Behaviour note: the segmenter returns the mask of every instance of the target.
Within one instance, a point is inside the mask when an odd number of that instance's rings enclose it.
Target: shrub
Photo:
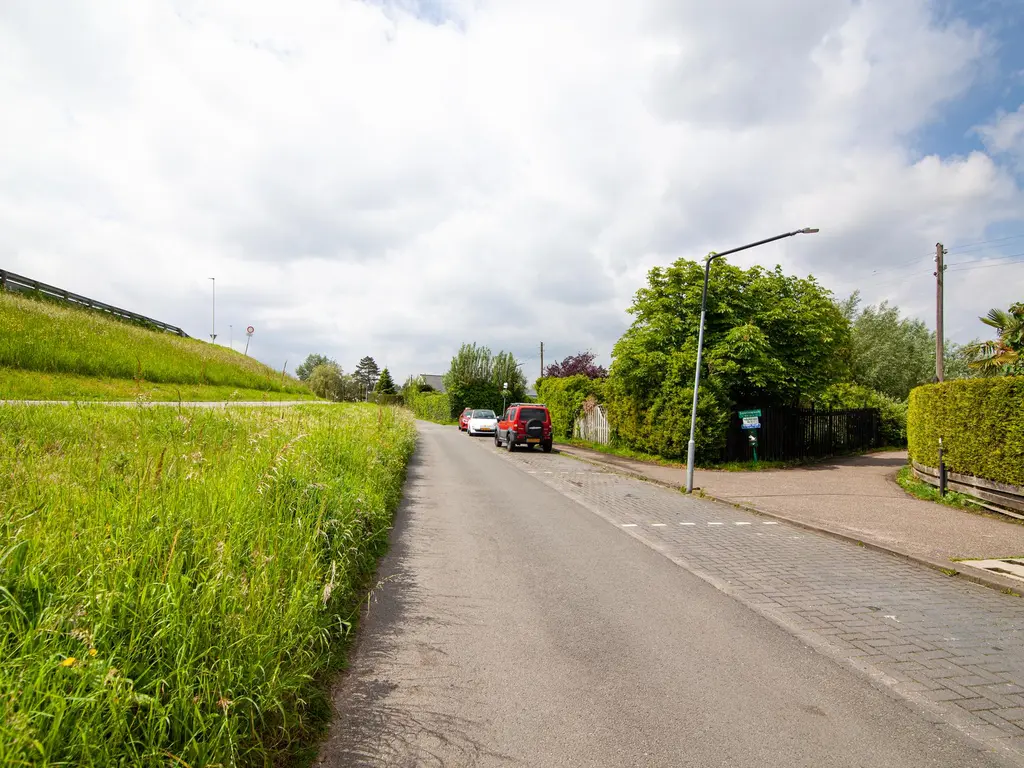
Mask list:
[[[879,410],[879,437],[883,445],[894,446],[904,446],[907,442],[907,402],[892,397],[876,390],[855,383],[838,383],[831,386],[813,400],[815,406],[832,410],[842,410],[868,408],[873,408]]]
[[[921,464],[938,467],[938,439],[943,438],[944,458],[948,470],[1015,485],[1024,485],[1024,377],[1001,377],[990,379],[975,379],[952,381],[919,387],[911,391],[908,416],[908,439],[910,457]]]
[[[537,381],[537,400],[547,406],[551,414],[555,440],[572,439],[575,420],[580,414],[585,400],[589,397],[593,397],[603,402],[605,391],[603,379],[592,379],[585,375],[576,375],[565,378],[543,378]]]

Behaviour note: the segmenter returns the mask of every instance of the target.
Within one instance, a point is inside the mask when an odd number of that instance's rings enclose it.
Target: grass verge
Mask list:
[[[938,488],[915,477],[909,464],[900,469],[896,478],[898,485],[911,495],[926,501],[931,501],[955,508],[981,512],[989,512],[982,507],[972,502],[969,496],[953,491],[947,491],[946,496],[941,496]]]
[[[256,390],[224,386],[185,384],[165,384],[122,379],[98,378],[62,373],[51,374],[0,367],[0,400],[84,400],[101,401],[142,399],[161,402],[220,401],[315,400],[315,396],[307,390],[297,392]]]
[[[309,392],[304,384],[251,358],[228,348],[152,330],[116,320],[99,313],[32,299],[0,290],[0,367],[52,374],[65,374],[166,384],[211,385],[253,390],[298,393]]]
[[[0,765],[152,766],[279,765],[308,743],[322,723],[322,677],[339,662],[340,639],[350,630],[361,588],[383,550],[416,434],[410,417],[398,408],[315,404],[286,409],[107,408],[100,406],[0,406],[0,641]]]

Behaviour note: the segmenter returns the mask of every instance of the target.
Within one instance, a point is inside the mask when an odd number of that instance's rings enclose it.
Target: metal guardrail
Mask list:
[[[84,296],[7,271],[0,269],[0,289],[25,293],[34,292],[69,303],[105,312],[123,319],[145,323],[158,329],[185,338],[190,338],[181,328],[167,324],[149,317],[97,301]]]

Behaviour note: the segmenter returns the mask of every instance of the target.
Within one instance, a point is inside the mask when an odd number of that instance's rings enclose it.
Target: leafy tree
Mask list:
[[[583,375],[590,379],[603,378],[607,376],[607,370],[603,367],[594,363],[595,353],[587,351],[565,357],[561,362],[548,365],[545,371],[545,377],[566,378],[579,375]]]
[[[372,390],[380,374],[379,366],[371,356],[365,356],[359,361],[354,372],[354,377],[363,385],[364,390],[368,392]]]
[[[503,391],[506,382],[508,386],[507,393],[508,402],[524,401],[526,394],[526,378],[522,371],[522,366],[511,353],[499,352],[492,360],[491,382],[497,390]]]
[[[935,375],[935,335],[921,320],[901,317],[898,307],[883,302],[877,306],[869,306],[853,316],[851,360],[852,378],[856,382],[898,400],[906,400],[912,388],[932,380]]]
[[[314,353],[307,356],[304,362],[299,365],[296,369],[296,376],[301,380],[306,382],[309,378],[311,373],[317,366],[325,364],[337,364],[333,360],[324,355]]]
[[[803,396],[815,394],[847,375],[850,341],[849,322],[830,294],[812,278],[801,279],[759,267],[744,270],[718,260],[712,268],[708,291],[704,367],[698,411],[698,451],[703,461],[716,459],[724,438],[730,407],[746,405],[796,404]],[[609,380],[609,415],[618,438],[629,446],[668,457],[684,456],[688,435],[704,264],[682,259],[669,267],[651,269],[647,286],[638,291],[630,311],[635,321],[615,345]]]
[[[318,397],[336,401],[342,400],[344,396],[344,381],[342,371],[336,363],[328,362],[315,366],[308,376],[308,382],[311,389]]]
[[[508,382],[507,402],[520,401],[525,399],[526,382],[520,366],[511,353],[501,352],[494,356],[487,347],[467,343],[462,345],[452,360],[449,368],[443,378],[453,415],[466,407],[485,408],[500,411],[503,401],[503,384]]]
[[[375,394],[382,395],[393,395],[397,394],[396,387],[388,368],[385,367],[381,373],[379,378],[376,383],[374,390]]]
[[[1024,373],[1024,359],[1021,355],[1024,351],[1024,303],[1015,303],[1007,310],[992,308],[986,316],[978,319],[997,331],[997,339],[973,344],[968,351],[972,358],[970,366],[984,375],[1008,375]]]

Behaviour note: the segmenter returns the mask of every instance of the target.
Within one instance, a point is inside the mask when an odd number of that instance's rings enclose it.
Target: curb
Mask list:
[[[741,503],[712,495],[698,488],[702,492],[700,497],[782,522],[806,530],[819,533],[875,551],[882,552],[913,563],[989,588],[1020,597],[1024,586],[1015,579],[1003,578],[995,574],[980,573],[966,573],[955,566],[959,564],[953,560],[948,563],[895,549],[885,545],[863,540],[841,530],[792,518],[775,512],[766,511],[746,503]],[[682,486],[666,482],[623,467],[611,461],[603,460],[590,455],[577,452],[573,446],[564,446],[556,443],[555,448],[560,454],[607,469],[615,473],[652,483],[682,493]]]

